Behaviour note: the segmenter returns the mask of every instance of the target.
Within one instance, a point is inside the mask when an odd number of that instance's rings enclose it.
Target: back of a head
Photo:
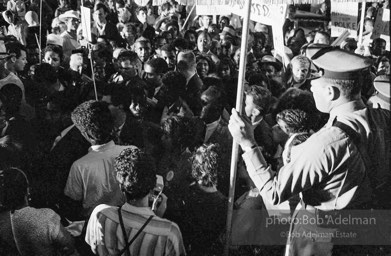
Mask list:
[[[192,118],[174,115],[166,119],[161,125],[163,133],[172,140],[173,147],[182,149],[183,150],[187,148],[191,150],[196,146],[202,144],[204,133],[204,124],[200,119],[196,118]]]
[[[270,112],[269,111],[272,103],[272,96],[271,92],[267,89],[263,87],[255,85],[251,85],[246,91],[246,95],[251,96],[253,102],[256,106],[259,111],[259,116],[263,116]]]
[[[183,92],[184,93],[186,85],[186,80],[185,76],[181,73],[177,71],[168,71],[162,78],[162,82],[165,87],[169,89],[170,92],[175,92],[179,93],[179,96],[182,96]]]
[[[27,13],[26,11],[25,18],[26,22],[31,26],[35,24],[38,25],[39,25],[38,18],[38,16],[36,12],[32,11],[28,11]]]
[[[203,80],[203,88],[206,89],[210,87],[211,86],[216,86],[220,88],[223,88],[223,82],[220,78],[212,77],[205,77]]]
[[[164,59],[160,58],[153,58],[146,62],[146,64],[150,66],[150,67],[154,69],[155,73],[159,74],[163,74],[167,73],[168,69],[168,65],[166,61]]]
[[[0,169],[3,169],[11,166],[16,167],[21,167],[23,164],[24,157],[26,156],[25,148],[22,141],[17,136],[11,135],[7,135],[5,136],[0,138]]]
[[[179,72],[195,71],[196,67],[196,57],[192,50],[188,50],[186,51],[182,51],[178,54],[177,61],[177,68]]]
[[[106,102],[98,101],[91,100],[81,104],[73,111],[71,116],[72,120],[76,127],[80,130],[83,135],[88,137],[91,142],[97,145],[108,143],[112,139],[113,123],[113,118]]]
[[[94,12],[99,10],[102,9],[103,9],[104,12],[107,13],[109,12],[107,6],[102,3],[99,3],[95,4],[93,11],[94,11]]]
[[[142,150],[136,147],[132,146],[123,150],[118,157],[116,157],[114,166],[116,173],[116,178],[120,185],[121,190],[124,192],[128,201],[133,200],[138,200],[143,198],[149,194],[151,190],[155,187],[156,181],[156,171],[154,163],[150,157]]]
[[[331,38],[330,40],[330,36],[327,32],[321,31],[317,31],[314,38],[314,42],[313,43],[323,44],[330,45],[331,41],[330,43]]]
[[[130,105],[130,96],[129,87],[128,89],[125,85],[117,84],[111,84],[106,88],[108,89],[104,92],[104,96],[105,95],[111,96],[111,104],[114,106],[118,106],[122,105],[124,110],[127,111]]]
[[[290,88],[282,94],[280,98],[274,111],[275,117],[279,113],[287,109],[297,109],[303,111],[309,115],[309,120],[306,124],[306,128],[316,130],[320,127],[316,127],[320,124],[318,124],[320,116],[320,112],[317,110],[313,96],[310,92],[301,90],[296,88]]]
[[[21,106],[22,96],[22,90],[17,85],[13,84],[5,84],[0,90],[0,101],[3,103],[3,107],[6,114],[6,118],[8,118],[12,117],[19,112],[20,104]]]
[[[118,61],[121,62],[129,60],[132,63],[138,60],[139,60],[137,53],[134,53],[136,52],[126,50],[126,51],[121,52],[118,56]]]
[[[38,83],[47,85],[51,85],[57,82],[58,78],[58,73],[56,72],[54,67],[47,63],[40,63],[42,64],[37,64],[35,67],[34,75],[33,76],[33,80]]]
[[[192,171],[191,173],[193,178],[201,185],[207,187],[217,186],[218,180],[218,175],[222,170],[220,148],[218,144],[210,144],[206,145],[201,145],[193,154],[192,159],[191,157],[192,163]]]
[[[17,209],[24,206],[26,203],[25,199],[29,192],[29,185],[26,174],[18,168],[12,167],[7,167],[9,168],[0,169],[0,209],[2,208],[8,210],[12,212]]]
[[[20,43],[18,42],[11,42],[6,44],[7,53],[11,55],[13,55],[17,58],[19,58],[21,56],[21,52],[23,51],[26,52],[26,47]]]

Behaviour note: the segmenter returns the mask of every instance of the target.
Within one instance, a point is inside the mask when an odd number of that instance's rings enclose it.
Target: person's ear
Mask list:
[[[337,87],[329,85],[327,87],[327,99],[331,101],[337,100],[340,96],[341,92],[340,91]]]
[[[16,61],[16,56],[12,56],[10,59],[12,63],[15,63]]]

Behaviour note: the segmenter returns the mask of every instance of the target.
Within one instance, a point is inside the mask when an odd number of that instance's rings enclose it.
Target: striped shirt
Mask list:
[[[157,256],[164,255],[168,256],[185,255],[185,251],[181,233],[178,226],[169,220],[158,217],[149,207],[136,207],[126,203],[122,207],[122,215],[124,224],[128,237],[128,241],[132,239],[138,231],[152,214],[154,217],[139,235],[129,248],[130,255]],[[99,255],[117,255],[125,247],[125,243],[119,220],[118,211],[118,207],[111,206],[102,204],[96,207],[92,213],[88,223],[85,240],[90,245],[93,252]]]

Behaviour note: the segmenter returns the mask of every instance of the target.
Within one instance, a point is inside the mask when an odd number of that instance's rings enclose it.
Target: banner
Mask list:
[[[148,4],[149,0],[135,0],[134,2],[139,6],[146,6]]]
[[[390,16],[390,9],[379,8],[376,19],[371,39],[379,38],[383,38],[386,42],[386,50],[390,52],[390,34],[389,30]]]
[[[271,4],[265,3],[261,0],[253,0],[251,4],[251,11],[250,20],[261,23],[267,25],[275,25],[277,20],[285,19],[284,13],[286,12],[286,4]],[[228,4],[232,13],[244,17],[244,0],[226,0],[225,2]]]
[[[231,10],[228,6],[224,5],[201,5],[197,3],[196,8],[196,14],[200,16],[201,15],[229,15],[231,14]]]
[[[357,38],[358,20],[358,3],[348,2],[332,2],[331,9],[331,19],[332,23],[331,32],[331,37],[338,37],[347,29],[351,35],[348,37]]]

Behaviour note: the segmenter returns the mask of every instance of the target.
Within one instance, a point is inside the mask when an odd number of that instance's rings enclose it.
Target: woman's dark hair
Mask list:
[[[178,95],[179,96],[184,96],[185,92],[186,81],[186,77],[181,73],[177,71],[170,71],[163,75],[162,80],[163,85],[167,90],[168,88],[169,93],[174,93]]]
[[[172,139],[173,147],[178,147],[176,148],[184,149],[188,147],[191,150],[196,146],[200,145],[202,142],[201,134],[203,134],[203,128],[202,123],[199,119],[193,118],[183,117],[174,115],[166,119],[162,124],[162,130],[165,135]]]
[[[98,3],[94,6],[93,10],[94,12],[100,10],[98,9],[103,9],[103,10],[106,14],[109,13],[108,7],[102,3]]]
[[[215,72],[215,65],[211,58],[209,56],[202,54],[201,54],[196,57],[196,63],[201,62],[199,61],[203,60],[207,61],[209,68],[208,74]]]
[[[25,173],[19,169],[15,167],[7,167],[9,168],[0,169],[0,208],[13,212],[24,205],[26,196],[29,196],[29,183],[27,177]],[[0,148],[0,155],[2,155],[4,148]]]
[[[112,139],[113,123],[113,118],[106,102],[96,101],[92,100],[83,103],[76,107],[71,116],[72,120],[75,125],[82,133],[86,133],[97,145],[108,143]]]
[[[230,70],[231,74],[231,76],[233,76],[233,72],[235,71],[233,60],[228,57],[224,57],[226,58],[221,59],[218,66],[217,67],[217,73],[220,78],[221,76],[221,74],[223,67],[228,66]]]
[[[310,113],[305,112],[304,110],[298,109],[286,109],[277,114],[276,118],[277,122],[280,120],[284,122],[285,122],[288,134],[297,133],[308,132],[312,129],[311,118]]]
[[[162,31],[160,35],[167,40],[167,35],[169,35],[173,36],[172,32],[170,31],[163,31],[163,33]],[[173,40],[173,39],[174,38],[170,39]]]
[[[202,145],[196,150],[191,158],[192,164],[192,173],[191,171],[192,176],[196,181],[201,183],[202,186],[208,187],[217,186],[218,180],[218,173],[221,173],[222,170],[220,149],[218,144],[210,144],[208,145]]]
[[[273,115],[276,119],[277,114],[287,109],[302,110],[309,115],[307,124],[309,129],[316,131],[320,128],[320,112],[316,108],[315,102],[311,93],[307,91],[305,91],[295,88],[290,88],[280,96],[279,100],[274,110],[273,111]]]
[[[42,83],[46,85],[51,85],[57,82],[58,78],[58,74],[55,69],[54,67],[47,63],[40,63],[35,66],[35,69],[33,77],[34,81],[38,83]]]
[[[188,30],[186,30],[186,32],[184,34],[184,38],[188,40],[189,40],[190,33],[191,34],[193,34],[197,40],[198,35],[196,31],[191,29]]]
[[[121,189],[125,194],[128,201],[141,199],[150,193],[151,190],[155,187],[156,181],[156,171],[154,163],[152,159],[143,151],[135,146],[132,146],[123,150],[118,157],[116,157],[114,166],[116,173],[116,178],[120,185]]]
[[[63,60],[63,50],[61,46],[55,45],[47,45],[45,49],[44,50],[44,57],[47,52],[53,52],[59,55],[61,63]]]
[[[4,111],[7,119],[12,117],[16,115],[19,111],[22,99],[22,91],[17,85],[13,84],[5,84],[0,90],[0,100],[3,104]]]

